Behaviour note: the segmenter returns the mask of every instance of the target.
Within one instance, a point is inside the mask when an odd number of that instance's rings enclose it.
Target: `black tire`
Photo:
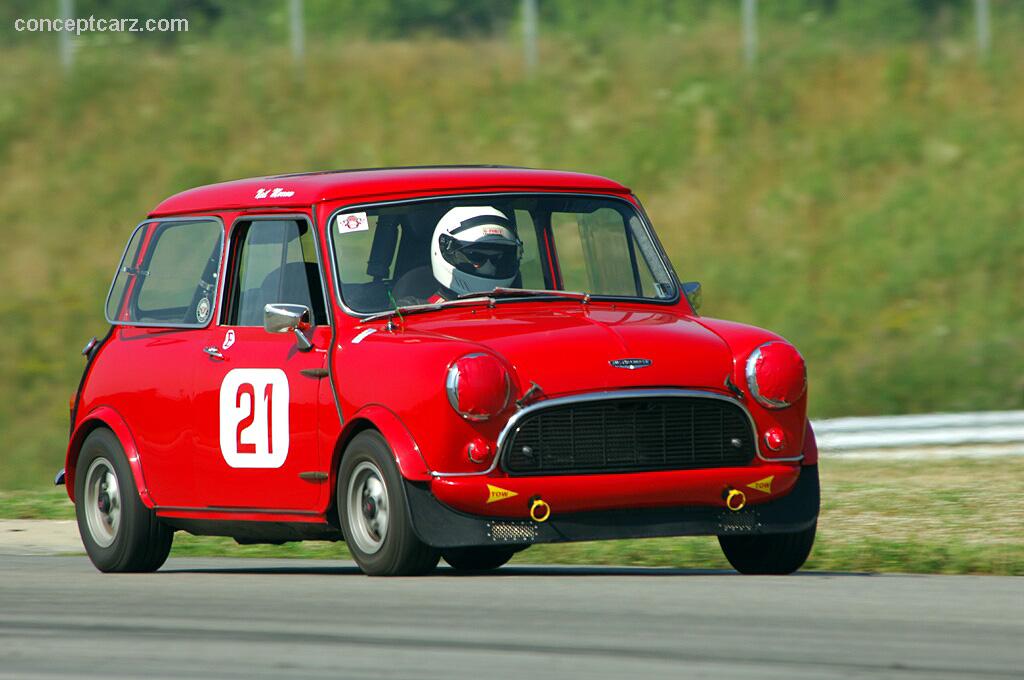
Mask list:
[[[82,540],[87,553],[96,568],[103,572],[151,572],[159,569],[167,559],[173,540],[173,530],[161,523],[153,512],[142,503],[123,449],[116,436],[107,429],[97,429],[87,436],[82,446],[76,467],[75,484],[75,503],[77,520]]]
[[[442,551],[442,558],[454,569],[462,571],[481,571],[497,569],[508,562],[518,551],[517,549],[486,546],[482,547],[450,548]]]
[[[725,556],[732,566],[740,573],[754,575],[783,575],[795,572],[804,564],[813,546],[816,530],[816,522],[806,530],[796,532],[758,535],[741,535],[719,536],[719,542]]]
[[[407,576],[427,574],[436,567],[440,557],[439,551],[423,543],[414,532],[401,477],[395,466],[392,451],[382,436],[374,430],[366,430],[356,435],[346,448],[338,471],[337,504],[341,526],[351,555],[363,572],[371,576]]]

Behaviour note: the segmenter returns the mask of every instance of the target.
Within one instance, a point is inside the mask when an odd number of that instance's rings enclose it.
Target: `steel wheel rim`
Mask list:
[[[91,463],[86,473],[83,503],[84,512],[91,537],[96,544],[104,548],[109,547],[117,537],[121,521],[122,501],[117,477],[112,465],[107,459],[100,457]]]
[[[367,554],[374,554],[381,549],[387,536],[389,527],[390,507],[387,488],[380,470],[373,462],[363,461],[357,465],[351,474],[347,492],[347,512],[349,519],[349,537],[361,551]]]

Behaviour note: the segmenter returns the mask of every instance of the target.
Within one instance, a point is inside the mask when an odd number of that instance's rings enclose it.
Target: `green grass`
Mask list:
[[[7,519],[40,519],[63,520],[75,518],[75,509],[63,487],[56,487],[51,489],[39,490],[0,491],[0,518]]]
[[[986,460],[825,462],[821,465],[823,504],[817,540],[806,569],[833,571],[1024,575],[1024,509],[1018,499],[1024,484],[1024,457]],[[729,569],[713,536],[538,545],[514,557],[513,563],[541,563],[648,566],[705,569]],[[228,556],[326,558],[336,559],[348,557],[343,543],[309,542],[270,546],[239,546],[230,538],[191,536],[180,532],[176,535],[173,556]],[[0,518],[72,519],[74,511],[63,490],[0,492]]]
[[[23,43],[4,48],[0,93],[0,222],[3,226],[0,315],[9,321],[0,337],[0,488],[34,488],[61,466],[67,435],[67,400],[77,386],[83,361],[77,352],[89,337],[105,332],[102,305],[113,270],[131,229],[162,197],[199,184],[244,176],[335,167],[480,162],[585,170],[611,176],[633,187],[644,202],[682,278],[704,282],[705,313],[770,327],[794,342],[808,359],[812,416],[1024,408],[1024,202],[1019,191],[1024,164],[1024,42],[1000,38],[985,65],[973,58],[969,30],[940,41],[878,38],[866,42],[805,29],[798,21],[766,29],[756,75],[743,69],[733,18],[644,32],[546,36],[538,76],[524,79],[518,45],[509,40],[331,41],[311,45],[303,78],[297,78],[283,45],[233,49],[202,42],[173,49],[83,43],[73,76],[62,79],[52,50]]]

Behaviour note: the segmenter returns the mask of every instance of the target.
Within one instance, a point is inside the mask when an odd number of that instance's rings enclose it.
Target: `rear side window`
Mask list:
[[[205,327],[213,316],[216,299],[217,279],[222,248],[223,229],[219,221],[203,219],[143,222],[134,232],[113,282],[106,306],[106,316],[109,323],[125,325],[182,327]]]

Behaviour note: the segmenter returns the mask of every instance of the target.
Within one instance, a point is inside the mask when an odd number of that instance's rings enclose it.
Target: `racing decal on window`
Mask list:
[[[767,494],[771,494],[771,488],[774,477],[774,475],[756,481],[746,485],[750,488]]]
[[[343,234],[369,230],[369,226],[366,212],[358,212],[354,213],[337,215],[336,222],[339,234]]]
[[[232,328],[226,331],[225,337],[222,344],[222,350],[226,350],[230,348],[235,342],[235,332]]]
[[[196,308],[196,318],[199,323],[206,323],[210,315],[211,309],[211,305],[210,301],[207,297],[203,297],[199,301]]]
[[[518,493],[513,491],[489,484],[487,484],[489,495],[487,501],[488,504],[508,499],[518,495]]]
[[[222,382],[219,397],[220,450],[227,464],[233,468],[279,468],[285,463],[289,448],[289,384],[286,374],[281,369],[233,369],[227,373]]]

